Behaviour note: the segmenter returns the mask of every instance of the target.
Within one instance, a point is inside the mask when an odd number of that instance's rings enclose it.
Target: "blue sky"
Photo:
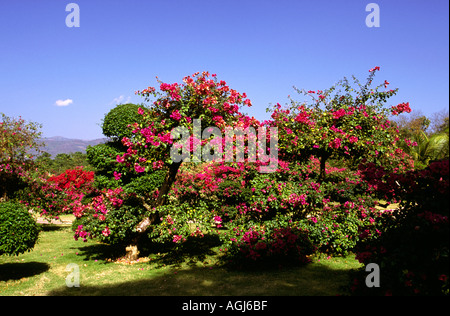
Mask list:
[[[391,88],[399,88],[399,94],[388,103],[410,102],[412,108],[428,115],[449,108],[449,0],[308,0],[280,0],[272,1],[229,0],[225,1],[207,0],[130,0],[126,1],[76,0],[0,0],[0,113],[41,123],[44,137],[61,136],[72,138],[93,139],[102,137],[100,123],[105,114],[118,103],[144,101],[133,92],[156,84],[155,76],[168,83],[180,82],[184,76],[200,71],[209,71],[238,91],[247,93],[254,106],[245,112],[261,120],[269,118],[265,110],[271,104],[288,102],[288,94],[296,98],[293,86],[309,90],[326,89],[345,76],[355,75],[363,81],[372,67],[380,66],[381,70],[376,76],[380,83],[388,79]],[[367,27],[365,21],[367,16],[366,5],[374,1],[380,7],[380,27]],[[66,5],[72,2],[78,4],[80,11],[80,27],[66,27]],[[56,106],[57,100],[65,101],[66,106]]]

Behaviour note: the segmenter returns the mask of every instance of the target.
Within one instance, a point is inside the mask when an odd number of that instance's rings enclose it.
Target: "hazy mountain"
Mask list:
[[[85,153],[87,146],[91,145],[92,146],[102,143],[106,142],[107,138],[102,138],[93,140],[89,140],[71,139],[59,136],[54,136],[56,137],[43,138],[43,141],[46,145],[40,149],[52,155],[53,159],[57,154],[64,153],[70,153],[81,152]]]

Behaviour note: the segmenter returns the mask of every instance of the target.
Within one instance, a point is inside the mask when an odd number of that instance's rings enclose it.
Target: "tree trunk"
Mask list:
[[[159,214],[156,210],[156,212],[145,218],[136,226],[136,230],[138,234],[131,244],[126,248],[126,259],[133,261],[138,258],[139,252],[137,246],[138,241],[151,225],[159,220]],[[144,200],[143,203],[144,207],[149,211],[151,211],[153,207],[161,206],[165,204],[168,194],[172,184],[175,180],[178,170],[182,162],[178,163],[172,163],[169,168],[169,171],[161,188],[157,199],[150,207]]]
[[[156,207],[164,205],[171,186],[175,180],[178,170],[182,162],[178,163],[173,163],[170,165],[168,174],[167,174],[164,182],[160,189],[158,197],[152,207]],[[148,228],[148,227],[159,219],[159,213],[157,212],[144,219],[137,225],[136,230],[141,233],[145,232]]]
[[[324,155],[320,157],[320,169],[319,174],[318,183],[320,183],[324,181],[326,176],[326,166],[325,164],[328,157],[327,155]]]
[[[125,258],[130,261],[135,261],[138,259],[139,253],[138,249],[137,244],[132,244],[126,247],[126,254]]]

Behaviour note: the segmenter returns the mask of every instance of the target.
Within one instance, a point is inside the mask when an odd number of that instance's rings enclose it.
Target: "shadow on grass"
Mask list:
[[[82,246],[76,247],[72,247],[69,249],[79,250],[79,257],[84,257],[83,261],[98,260],[114,259],[125,255],[125,246],[115,246],[99,243],[91,244],[93,243]]]
[[[30,277],[46,272],[50,268],[49,264],[41,262],[28,262],[24,263],[8,263],[0,264],[0,281],[16,280],[20,280],[21,278]]]
[[[83,275],[79,288],[60,287],[52,291],[47,295],[58,296],[184,296],[334,296],[343,293],[341,288],[349,282],[349,270],[334,270],[321,265],[308,265],[308,266],[263,272],[259,271],[228,271],[219,267],[190,267],[182,269],[169,269],[158,271],[140,271],[136,269],[136,274],[143,273],[138,280],[110,284],[92,285],[83,285]]]
[[[154,243],[142,248],[141,255],[152,257],[153,262],[161,266],[170,265],[178,266],[186,262],[188,265],[195,266],[197,262],[200,262],[212,256],[216,256],[218,251],[214,249],[221,244],[219,237],[214,235],[205,235],[203,238],[188,237],[186,241],[178,247],[174,247],[174,243],[172,242],[165,244]],[[159,256],[153,257],[152,255],[159,252]]]
[[[209,257],[217,254],[213,248],[220,245],[220,239],[216,236],[207,235],[201,239],[189,237],[180,247],[176,248],[175,244],[171,242],[165,244],[159,243],[154,243],[147,239],[142,240],[138,247],[140,252],[138,257],[151,257],[153,263],[159,266],[173,265],[176,266],[186,263],[194,265],[198,262],[202,261]],[[125,249],[127,245],[110,245],[97,242],[92,243],[90,242],[84,245],[70,248],[79,252],[79,256],[84,257],[84,261],[96,260],[117,259],[123,257],[126,253]]]

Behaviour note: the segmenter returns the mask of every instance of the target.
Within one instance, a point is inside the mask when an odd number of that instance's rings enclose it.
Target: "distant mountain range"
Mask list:
[[[92,140],[71,139],[59,136],[54,136],[56,137],[43,138],[43,141],[46,145],[40,149],[49,153],[54,158],[57,154],[64,153],[68,154],[71,153],[80,152],[85,153],[86,149],[89,145],[94,146],[98,144],[106,142],[108,140],[105,138],[96,139]]]

